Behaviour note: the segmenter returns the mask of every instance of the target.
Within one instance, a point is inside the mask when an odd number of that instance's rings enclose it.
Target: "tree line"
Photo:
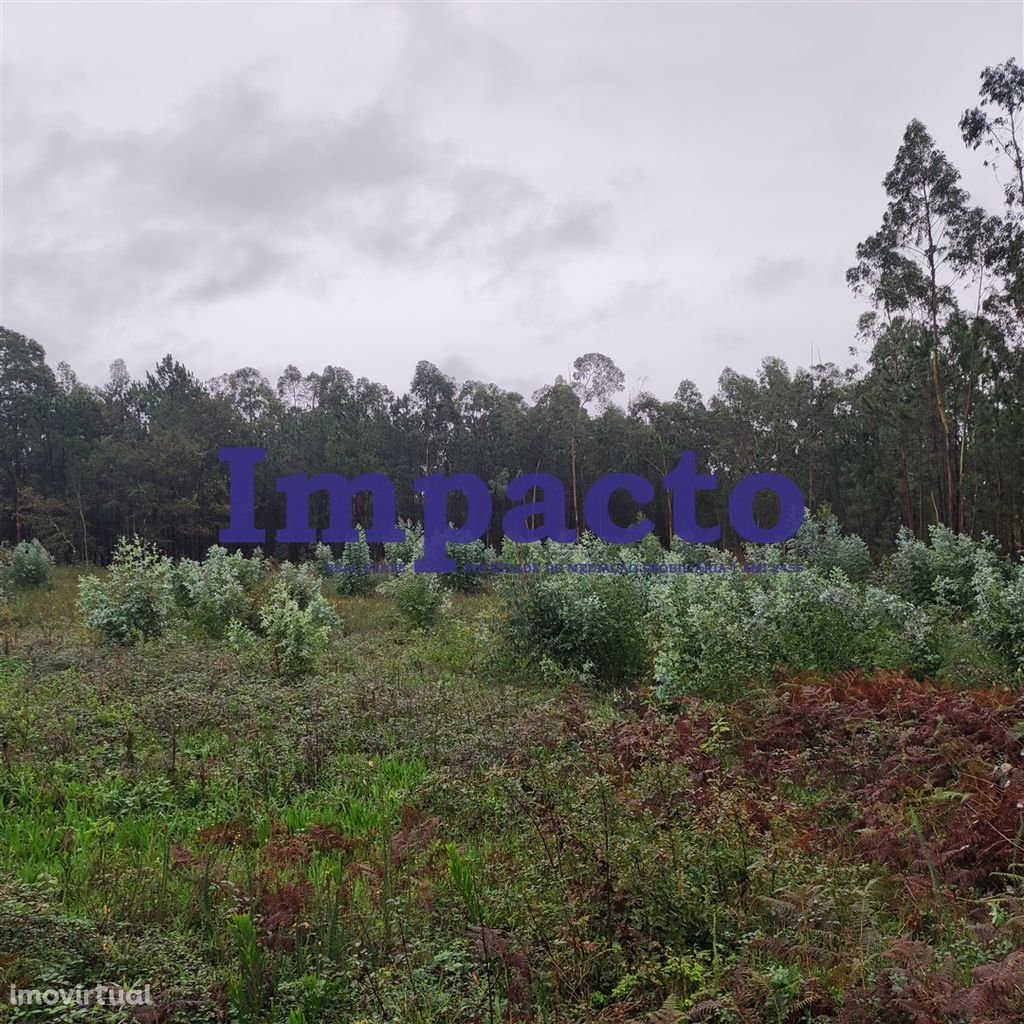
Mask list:
[[[283,497],[275,492],[275,478],[299,472],[384,473],[395,482],[400,517],[419,518],[413,478],[429,473],[469,472],[488,482],[496,498],[488,542],[499,543],[506,482],[523,473],[551,472],[566,484],[568,526],[582,526],[582,498],[592,481],[610,472],[632,472],[658,483],[685,450],[697,452],[698,466],[719,476],[719,491],[701,494],[700,521],[722,526],[725,545],[738,543],[728,528],[726,498],[733,483],[754,472],[777,471],[798,482],[810,507],[828,506],[875,549],[888,548],[902,525],[922,537],[935,522],[969,534],[990,533],[1004,551],[1024,550],[1024,71],[1012,58],[981,73],[980,102],[958,122],[964,143],[994,169],[1004,191],[997,212],[973,205],[956,168],[918,120],[909,124],[884,184],[887,200],[878,229],[857,246],[847,280],[867,306],[856,327],[867,364],[844,367],[828,362],[792,370],[780,359],[767,356],[754,376],[723,370],[715,394],[705,398],[691,380],[682,381],[669,401],[641,391],[620,405],[625,375],[599,352],[579,356],[572,372],[526,397],[482,381],[458,382],[427,361],[420,362],[404,395],[335,365],[310,373],[290,365],[275,383],[250,366],[204,382],[169,355],[137,381],[117,359],[102,387],[83,385],[65,362],[51,369],[37,341],[0,327],[0,542],[36,537],[62,559],[100,562],[108,560],[119,535],[136,534],[159,542],[169,554],[196,557],[215,542],[229,518],[226,466],[217,459],[220,446],[265,446],[269,455],[257,478],[257,522],[272,532],[283,522]],[[645,512],[664,541],[671,535],[671,493],[662,488]],[[622,523],[639,514],[627,495],[618,494],[611,511]],[[327,503],[314,499],[310,522],[326,525]],[[356,518],[369,518],[366,495],[356,497]]]

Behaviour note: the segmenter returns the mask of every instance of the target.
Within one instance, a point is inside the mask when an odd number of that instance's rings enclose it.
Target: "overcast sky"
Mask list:
[[[405,391],[417,360],[428,359],[458,378],[489,380],[529,395],[589,350],[608,353],[626,372],[628,384],[669,398],[683,377],[709,393],[725,365],[752,374],[765,354],[781,355],[792,367],[820,359],[847,364],[860,306],[844,285],[856,243],[877,228],[885,204],[881,187],[908,119],[920,117],[961,169],[975,199],[997,208],[999,189],[978,155],[964,151],[956,125],[962,111],[975,103],[980,69],[1023,52],[1022,3],[620,4],[48,4],[5,1],[2,10],[2,323],[43,343],[52,366],[64,358],[89,383],[102,383],[117,356],[139,376],[169,350],[203,379],[249,364],[275,379],[290,361],[306,372],[335,364]]]

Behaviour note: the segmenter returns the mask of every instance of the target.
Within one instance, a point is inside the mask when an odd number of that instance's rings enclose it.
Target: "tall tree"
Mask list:
[[[959,186],[960,173],[937,147],[922,122],[914,120],[908,125],[893,166],[882,182],[889,200],[880,229],[856,247],[857,264],[848,271],[847,279],[857,293],[867,293],[890,323],[905,318],[927,348],[935,411],[941,433],[942,448],[944,521],[954,529],[959,527],[955,448],[958,442],[943,387],[943,367],[949,356],[950,337],[946,327],[950,316],[958,310],[957,287],[976,262],[968,193]]]

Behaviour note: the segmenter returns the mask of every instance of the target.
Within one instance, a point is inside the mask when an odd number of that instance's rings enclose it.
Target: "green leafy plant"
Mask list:
[[[411,568],[407,568],[390,580],[381,588],[381,592],[392,598],[399,614],[408,627],[415,630],[427,630],[434,626],[447,608],[447,598],[436,574],[415,572]]]
[[[83,576],[79,582],[78,607],[86,626],[98,634],[104,642],[127,645],[158,636],[167,628],[174,605],[172,579],[173,565],[155,546],[136,537],[130,539],[122,537],[118,542],[111,567],[105,579],[95,576]]]
[[[361,527],[358,530],[358,539],[345,544],[340,570],[334,574],[335,588],[338,593],[348,596],[354,596],[367,593],[374,588],[375,580],[371,572],[372,566],[370,550],[365,538],[365,533]]]
[[[633,679],[643,672],[649,661],[650,650],[645,620],[649,607],[649,581],[637,573],[582,572],[573,567],[592,562],[594,554],[591,546],[578,545],[553,552],[545,551],[539,562],[563,565],[559,571],[505,575],[496,586],[505,603],[507,616],[503,631],[505,641],[519,654],[547,659],[549,666],[608,679]]]
[[[304,579],[304,575],[287,573],[277,578],[259,609],[257,628],[253,629],[239,620],[232,620],[227,629],[228,645],[253,668],[267,667],[274,675],[293,678],[315,671],[329,646],[333,635],[342,626],[338,617],[319,593],[309,597],[303,586],[297,586],[295,581]]]
[[[842,534],[837,516],[825,505],[814,514],[807,510],[802,525],[787,546],[795,559],[827,575],[834,569],[840,569],[849,581],[858,582],[867,580],[872,574],[871,557],[866,543],[859,537],[853,534]]]
[[[493,561],[493,552],[479,539],[469,543],[447,543],[446,548],[447,557],[455,561],[456,567],[454,572],[440,574],[440,581],[446,589],[459,592],[476,592],[482,589],[487,577],[485,573],[469,571],[467,567],[474,565],[485,565]]]
[[[172,581],[176,602],[193,626],[202,634],[215,639],[222,637],[232,619],[244,619],[251,612],[253,591],[264,573],[265,564],[259,549],[249,559],[239,552],[229,555],[226,549],[220,546],[212,546],[202,562],[184,558],[175,566]]]
[[[0,588],[21,589],[39,589],[51,587],[54,560],[37,538],[17,544],[0,563]]]
[[[929,528],[929,544],[922,543],[905,528],[901,528],[897,537],[896,550],[888,563],[887,584],[894,592],[918,605],[941,603],[963,610],[971,610],[975,596],[974,579],[976,572],[985,568],[1002,571],[992,538],[985,535],[978,541],[965,534],[957,534],[945,526],[934,525]]]

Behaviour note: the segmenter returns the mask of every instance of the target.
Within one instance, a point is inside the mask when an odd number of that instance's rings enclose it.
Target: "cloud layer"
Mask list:
[[[205,377],[248,363],[274,376],[287,361],[312,369],[334,362],[402,389],[419,358],[528,392],[565,370],[579,351],[605,350],[637,381],[667,397],[685,376],[709,389],[724,364],[750,373],[764,353],[804,362],[810,347],[841,361],[858,307],[845,291],[843,272],[857,240],[874,229],[882,207],[879,185],[909,116],[922,116],[960,164],[972,163],[956,146],[955,119],[973,97],[980,67],[998,61],[1022,14],[1010,6],[930,6],[922,46],[908,47],[922,26],[907,9],[833,8],[592,7],[220,5],[62,7],[56,30],[48,7],[9,3],[3,17],[3,323],[34,337],[97,383],[111,360],[122,355],[137,374],[169,348]]]

